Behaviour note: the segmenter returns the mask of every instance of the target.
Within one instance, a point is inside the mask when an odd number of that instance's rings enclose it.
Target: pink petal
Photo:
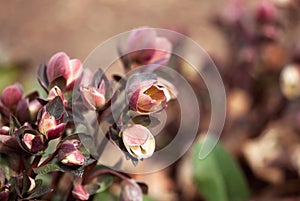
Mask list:
[[[140,146],[144,144],[148,139],[151,134],[149,130],[145,127],[141,125],[137,124],[136,124],[131,127],[126,128],[123,132],[123,140],[124,144],[128,145],[129,146]]]
[[[72,89],[74,85],[76,80],[80,78],[81,78],[83,72],[82,71],[82,64],[80,60],[76,59],[72,59],[71,61],[70,59],[70,75],[67,79],[67,90],[70,89]]]
[[[144,63],[148,61],[153,55],[155,51],[154,50],[156,43],[155,45],[156,32],[152,29],[145,27],[141,27],[143,28],[139,28],[132,31],[128,39],[127,48],[127,52],[131,54],[129,54],[130,60],[141,63]]]
[[[62,123],[58,125],[54,128],[47,130],[46,134],[49,140],[58,138],[58,137],[62,136],[63,132],[64,133],[66,126],[66,124],[64,123]]]
[[[150,96],[144,94],[140,94],[138,101],[137,109],[138,111],[143,113],[145,112],[147,113],[151,111],[153,107],[157,105],[158,104],[157,101],[153,100]]]
[[[48,64],[47,71],[46,71],[48,79],[50,83],[57,78],[61,76],[65,77],[66,79],[69,77],[70,71],[69,62],[69,58],[66,53],[62,52],[58,52],[60,53],[57,53],[51,57],[49,62]]]
[[[148,63],[149,64],[155,64],[166,65],[170,58],[172,49],[172,45],[168,39],[163,37],[158,37],[157,36],[156,41],[155,51],[151,59]]]

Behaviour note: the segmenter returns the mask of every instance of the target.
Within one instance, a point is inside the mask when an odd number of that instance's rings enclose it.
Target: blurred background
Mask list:
[[[212,0],[208,1],[192,0],[185,1],[167,0],[138,1],[120,0],[84,1],[41,1],[37,0],[25,1],[12,0],[8,1],[0,0],[0,91],[6,86],[15,82],[23,84],[26,93],[38,88],[36,77],[37,68],[41,61],[47,61],[55,52],[64,51],[72,58],[77,58],[83,61],[93,49],[106,40],[120,33],[142,26],[171,29],[187,35],[194,40],[208,52],[218,67],[226,88],[227,98],[227,118],[220,145],[212,157],[205,161],[197,161],[193,154],[202,140],[196,140],[190,152],[171,167],[157,173],[134,177],[147,183],[149,187],[149,200],[165,201],[196,200],[218,201],[267,200],[289,201],[300,200],[300,109],[299,105],[300,83],[300,2],[296,0],[268,0],[264,1],[254,0]],[[205,114],[199,131],[205,131],[210,116]],[[188,74],[191,83],[200,82],[199,77]]]

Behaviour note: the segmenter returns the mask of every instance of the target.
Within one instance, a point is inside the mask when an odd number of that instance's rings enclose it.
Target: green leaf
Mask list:
[[[84,169],[87,166],[94,162],[95,160],[90,158],[81,166],[68,166],[63,164],[56,159],[58,158],[55,158],[52,162],[45,165],[41,167],[35,168],[34,171],[37,174],[47,174],[47,173],[56,171],[67,172],[81,177],[83,175]]]
[[[60,168],[58,164],[52,163],[51,164],[47,164],[43,166],[38,168],[34,168],[34,171],[35,173],[40,175],[50,173],[48,172],[60,171]]]
[[[204,142],[203,140],[195,144],[193,151],[193,175],[200,192],[207,201],[245,201],[249,200],[249,193],[247,185],[241,170],[236,162],[231,155],[227,152],[223,146],[219,142],[216,146],[208,156],[202,160],[199,159],[199,153]],[[217,140],[212,137],[209,137],[205,140]]]
[[[56,96],[51,102],[50,101],[46,107],[46,111],[50,113],[50,115],[55,117],[55,119],[60,119],[63,114],[65,113],[65,109],[62,101],[60,97],[58,96]]]

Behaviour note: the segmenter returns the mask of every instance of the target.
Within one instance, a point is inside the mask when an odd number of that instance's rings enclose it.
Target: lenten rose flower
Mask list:
[[[152,134],[147,128],[143,126],[138,124],[135,124],[123,130],[122,135],[123,142],[129,154],[138,159],[148,158],[153,155],[155,148],[155,140]]]

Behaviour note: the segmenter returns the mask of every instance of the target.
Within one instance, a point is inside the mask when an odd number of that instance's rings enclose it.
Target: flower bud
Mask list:
[[[3,104],[7,107],[12,110],[15,110],[20,100],[22,99],[23,95],[23,90],[21,85],[17,83],[13,85],[11,85],[9,86],[4,89],[1,96],[1,100]]]
[[[44,140],[44,137],[41,135],[36,135],[29,133],[25,133],[23,136],[22,141],[25,146],[25,148],[29,151],[33,153],[36,153],[42,151],[46,148]]]
[[[99,109],[103,107],[105,103],[105,84],[103,80],[100,85],[99,89],[96,88],[91,86],[81,86],[80,89],[81,95],[83,102],[87,108],[92,109],[90,110],[95,110]]]
[[[156,64],[165,65],[168,61],[170,57],[171,53],[172,45],[168,39],[164,37],[158,37],[155,30],[146,27],[142,27],[132,31],[128,39],[127,46],[127,50],[129,54],[129,60],[133,63],[139,65]],[[136,67],[138,66],[133,66]]]
[[[60,52],[52,56],[48,64],[47,71],[46,70],[47,77],[50,83],[56,79],[57,78],[63,76],[66,80],[66,88],[67,90],[72,89],[76,80],[77,79],[81,76],[82,64],[79,59],[74,59],[70,60],[70,58],[64,52]]]
[[[59,87],[55,86],[49,91],[49,93],[47,99],[49,101],[53,100],[54,98],[58,96],[60,97],[62,101],[64,106],[66,106],[68,102],[64,95]]]
[[[157,81],[145,81],[137,85],[135,83],[129,90],[129,106],[130,106],[132,110],[142,113],[149,113],[158,111],[163,108],[167,100],[167,98],[163,89],[164,88],[158,85],[157,86]]]
[[[123,142],[128,152],[134,157],[138,159],[148,158],[149,157],[153,155],[155,148],[155,140],[153,136],[149,130],[145,127],[141,125],[137,124],[134,125],[123,130],[122,135]]]
[[[79,148],[81,144],[80,143],[78,140],[66,140],[60,147],[58,155],[59,161],[64,164],[70,166],[76,166],[83,165],[85,161],[85,157],[84,156],[77,148]]]
[[[41,119],[39,123],[39,131],[45,135],[46,135],[47,139],[51,140],[59,137],[64,133],[66,125],[65,123],[58,123],[58,122],[53,115],[52,117],[46,110],[43,114]]]
[[[300,94],[300,66],[296,64],[290,64],[286,66],[285,66],[281,73],[280,78],[281,83],[280,84],[282,92],[288,99],[293,99],[299,96]]]
[[[120,201],[142,201],[143,199],[143,194],[141,189],[137,183],[133,180],[131,179],[126,180],[122,181],[121,186],[121,190]]]
[[[76,199],[82,200],[85,201],[83,200],[88,200],[89,198],[89,193],[87,191],[84,187],[85,186],[79,185],[74,185],[72,192],[73,197]]]

